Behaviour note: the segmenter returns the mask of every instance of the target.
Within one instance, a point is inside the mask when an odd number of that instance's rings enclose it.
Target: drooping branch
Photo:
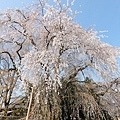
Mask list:
[[[16,70],[17,68],[16,69],[16,65],[14,61],[14,60],[11,55],[8,51],[4,51],[0,53],[1,54],[5,53],[6,54],[8,55],[13,65],[13,68],[9,68],[8,71]]]
[[[19,58],[20,62],[21,62],[22,57],[21,57],[20,53],[19,53],[22,48],[24,41],[22,43],[18,43],[17,40],[15,43],[21,47],[16,51],[16,52]]]
[[[75,68],[72,74],[71,73],[67,79],[70,80],[76,77],[79,72],[84,70],[90,65],[87,65],[83,67],[80,67],[76,69],[76,67],[73,68]]]
[[[43,17],[44,15],[44,7],[41,1],[42,0],[39,0],[39,4],[41,5],[41,11]]]
[[[111,82],[110,82],[108,86],[106,86],[106,89],[102,92],[98,93],[98,95],[103,96],[111,89],[114,84],[119,85],[120,83],[120,78],[116,78],[116,79]],[[98,87],[102,87],[104,86],[100,86]]]
[[[32,35],[30,35],[29,37],[28,35],[30,42],[31,40],[32,45],[36,47],[36,42],[35,44],[33,37],[32,39]]]
[[[25,19],[27,19],[25,15],[23,14],[21,10],[17,9],[16,11],[20,13],[23,17]]]

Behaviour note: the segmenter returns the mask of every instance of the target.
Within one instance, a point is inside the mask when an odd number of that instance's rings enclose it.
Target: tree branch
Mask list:
[[[0,54],[5,53],[8,55],[13,64],[13,68],[9,68],[8,72],[9,71],[16,70],[16,66],[14,61],[11,55],[8,51],[4,51],[0,53]]]

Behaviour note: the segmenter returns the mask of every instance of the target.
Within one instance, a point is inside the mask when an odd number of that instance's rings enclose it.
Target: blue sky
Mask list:
[[[76,8],[81,10],[82,12],[82,14],[78,16],[77,16],[76,20],[85,28],[89,28],[90,25],[95,25],[94,29],[95,28],[98,31],[104,30],[108,30],[108,32],[104,34],[109,37],[107,38],[102,39],[103,41],[108,43],[114,46],[120,47],[120,0],[77,0],[76,3]],[[81,7],[77,6],[80,4],[81,4]]]
[[[93,26],[95,30],[100,31],[108,30],[108,32],[106,33],[101,33],[107,36],[109,37],[107,38],[101,39],[101,40],[110,44],[114,46],[120,47],[120,0],[76,0],[73,9],[78,11],[82,11],[82,13],[78,14],[75,19],[75,21],[79,23],[79,24],[83,26],[83,28],[87,29],[91,26]],[[29,5],[33,3],[32,0],[0,0],[0,9],[3,10],[7,8],[21,8],[25,6]]]

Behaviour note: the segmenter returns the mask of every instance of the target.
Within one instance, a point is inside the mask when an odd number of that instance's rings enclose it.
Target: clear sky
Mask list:
[[[75,21],[79,23],[79,24],[83,26],[83,28],[87,29],[91,26],[94,26],[94,29],[98,31],[102,31],[107,30],[109,31],[106,33],[100,33],[109,37],[107,38],[102,39],[102,41],[106,42],[114,46],[120,47],[120,0],[76,0],[73,9],[78,11],[82,11],[82,13],[78,14],[76,17]],[[32,0],[0,0],[0,9],[3,10],[7,8],[21,8],[25,6],[29,5],[33,3]]]

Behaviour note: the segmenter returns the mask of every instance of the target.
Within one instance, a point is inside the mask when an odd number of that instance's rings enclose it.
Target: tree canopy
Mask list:
[[[119,95],[119,91],[118,87],[119,83],[119,68],[118,61],[120,54],[120,49],[103,42],[100,39],[97,32],[91,29],[86,31],[80,24],[74,22],[74,17],[75,13],[72,11],[68,5],[62,5],[59,0],[54,1],[56,5],[50,5],[45,1],[40,1],[24,9],[8,9],[4,12],[0,14],[0,72],[1,72],[0,76],[3,81],[0,85],[8,88],[6,90],[9,95],[9,99],[7,105],[5,102],[5,106],[10,104],[10,100],[14,90],[16,86],[22,86],[24,93],[31,87],[35,88],[34,89],[33,102],[32,104],[34,109],[43,111],[43,115],[40,115],[36,118],[33,113],[34,119],[45,120],[52,120],[59,119],[63,120],[74,119],[78,120],[79,118],[90,119],[103,119],[103,120],[115,118],[115,114],[110,114],[108,102],[106,104],[105,100],[110,102],[114,98],[108,99],[109,94],[105,94],[113,91],[115,96]],[[119,102],[120,102],[117,97],[115,103],[117,105],[116,112],[118,118],[120,109]],[[108,108],[102,109],[101,101],[103,98],[105,103],[103,105],[107,104]],[[12,79],[6,76],[11,74],[14,79],[8,82],[5,80],[8,78],[9,80]],[[100,85],[95,81],[100,81],[98,80],[101,79],[106,83]],[[10,93],[8,93],[8,89],[10,89]],[[115,107],[112,103],[111,107]],[[37,107],[39,103],[40,108]],[[41,112],[36,114],[42,114]],[[106,117],[105,115],[109,116],[111,117]],[[42,105],[44,106],[42,109]],[[103,112],[105,111],[109,113]]]

